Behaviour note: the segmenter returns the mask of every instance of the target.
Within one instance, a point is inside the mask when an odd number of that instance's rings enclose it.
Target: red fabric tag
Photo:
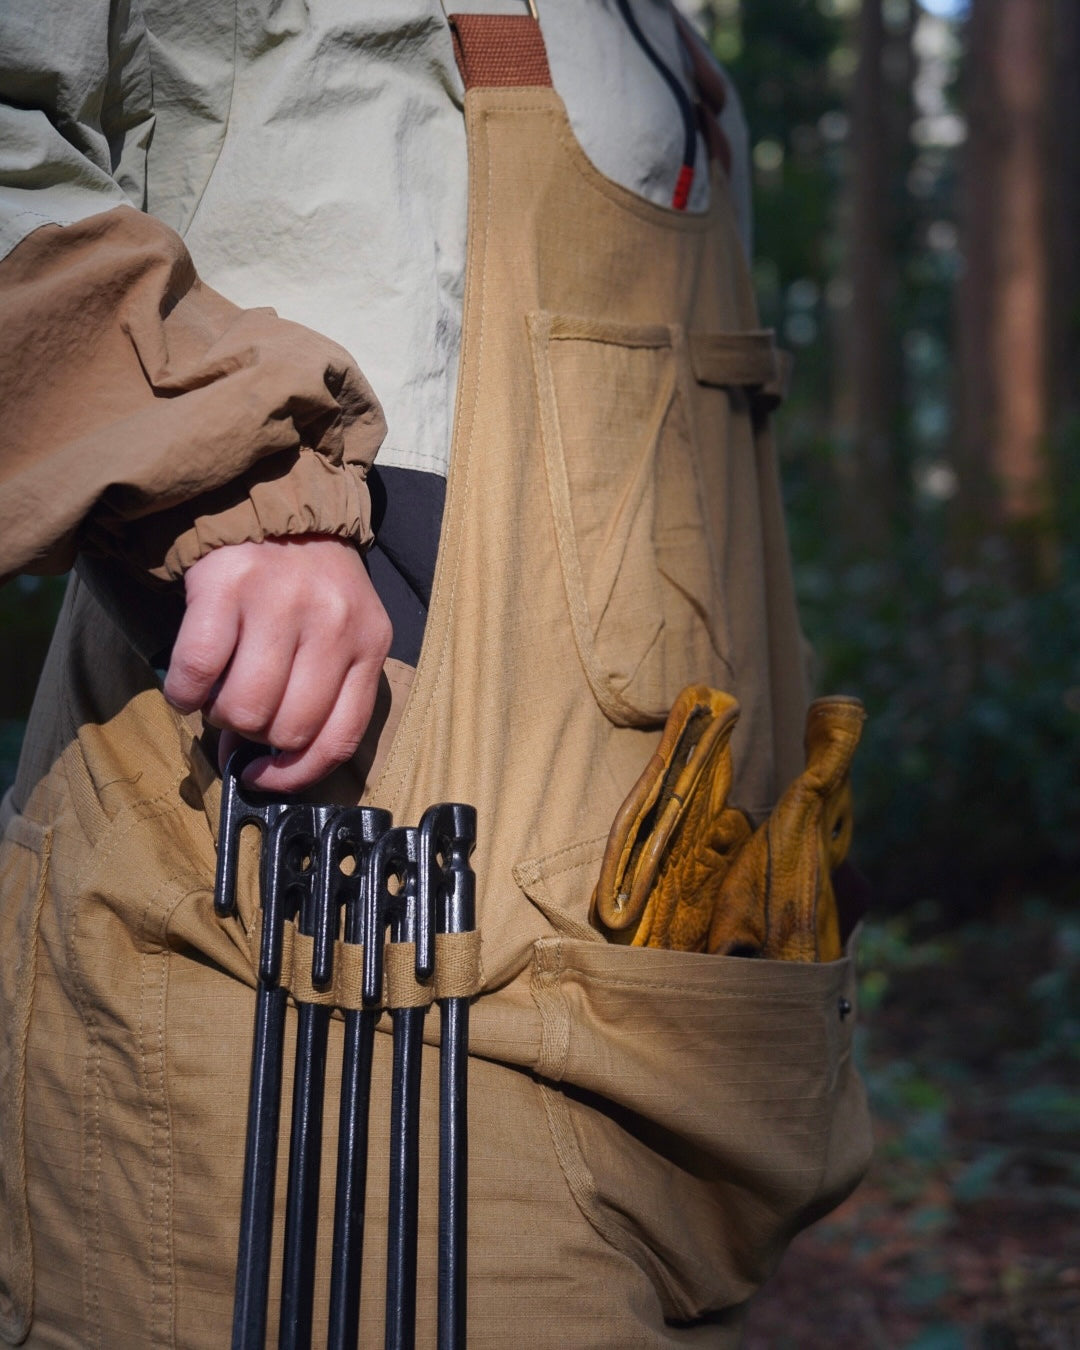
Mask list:
[[[686,210],[694,177],[694,169],[692,165],[683,165],[680,171],[674,191],[672,201],[673,208],[677,210]]]

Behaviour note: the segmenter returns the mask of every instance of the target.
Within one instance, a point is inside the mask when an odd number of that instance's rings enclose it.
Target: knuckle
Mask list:
[[[215,722],[249,737],[260,736],[266,727],[268,719],[268,710],[255,704],[236,700],[219,698],[215,703],[213,713]]]
[[[357,745],[336,742],[324,748],[320,756],[320,765],[317,776],[321,777],[349,761],[356,752]]]
[[[170,673],[184,688],[195,689],[207,686],[212,683],[219,673],[216,663],[209,652],[201,650],[174,652]]]
[[[330,588],[323,599],[323,620],[339,630],[343,630],[348,627],[352,614],[351,598],[341,590]]]
[[[275,720],[268,729],[269,742],[277,749],[292,753],[304,750],[308,745],[311,739],[310,730],[294,723],[281,723]]]
[[[339,732],[335,732],[320,740],[318,745],[319,757],[328,767],[336,766],[344,763],[353,756],[358,748],[363,734],[349,735]]]
[[[381,654],[383,660],[389,651],[393,640],[393,626],[387,614],[383,610],[372,624],[369,631],[369,636],[372,647]]]

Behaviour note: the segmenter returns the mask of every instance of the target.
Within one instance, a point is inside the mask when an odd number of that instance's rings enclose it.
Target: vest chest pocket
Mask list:
[[[631,325],[538,312],[528,316],[537,385],[546,474],[556,538],[575,643],[592,692],[610,721],[626,727],[661,724],[681,688],[701,680],[728,689],[735,681],[728,579],[731,564],[745,554],[735,508],[757,538],[759,496],[750,400],[740,386],[763,386],[774,365],[774,351],[768,334],[687,335],[676,325]]]

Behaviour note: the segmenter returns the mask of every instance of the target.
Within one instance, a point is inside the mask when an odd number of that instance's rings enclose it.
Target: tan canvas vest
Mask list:
[[[443,534],[423,653],[382,771],[365,796],[411,824],[431,801],[460,798],[478,807],[477,877],[485,991],[473,1005],[470,1164],[470,1344],[501,1348],[523,1333],[538,1347],[734,1345],[741,1309],[796,1228],[845,1194],[865,1165],[869,1143],[864,1098],[851,1061],[852,964],[802,965],[608,946],[586,921],[610,820],[654,748],[664,716],[682,685],[699,680],[734,691],[741,704],[733,801],[760,818],[801,765],[803,662],[764,402],[778,375],[771,339],[760,330],[722,176],[702,217],[656,207],[601,176],[576,144],[531,20],[458,24],[467,82],[470,229],[460,384]],[[252,884],[234,921],[217,922],[210,907],[219,785],[193,734],[84,589],[75,585],[60,625],[13,800],[6,802],[0,984],[5,1020],[0,1039],[0,1335],[42,1344],[220,1346],[230,1317],[252,1008]],[[363,1344],[381,1343],[380,1247],[384,1244],[386,1120],[374,1109]],[[432,1071],[427,1079],[419,1344],[434,1343]],[[377,1037],[376,1100],[387,1091],[387,1037]]]
[[[757,409],[778,371],[770,336],[760,331],[724,179],[718,175],[707,215],[689,215],[651,204],[603,177],[584,156],[551,87],[471,87],[466,106],[470,159],[470,229],[461,371],[444,529],[424,648],[401,727],[371,797],[405,820],[439,794],[459,794],[479,809],[478,873],[484,878],[485,969],[492,983],[503,983],[555,921],[520,894],[560,867],[571,847],[582,871],[565,897],[568,922],[584,922],[591,883],[584,854],[601,846],[618,806],[655,746],[656,734],[681,687],[698,680],[735,692],[743,709],[735,742],[734,802],[760,818],[801,766],[806,688],[772,448]],[[485,40],[494,21],[473,20]]]

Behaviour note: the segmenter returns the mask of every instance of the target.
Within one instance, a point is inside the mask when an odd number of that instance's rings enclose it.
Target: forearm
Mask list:
[[[240,310],[199,281],[180,238],[149,216],[121,207],[66,228],[46,227],[30,235],[0,266],[0,319],[5,335],[0,384],[5,413],[0,481],[0,573],[67,567],[79,547],[120,554],[158,577],[177,577],[198,558],[223,543],[313,532],[368,539],[369,509],[364,479],[383,432],[381,411],[361,373],[337,345],[266,310]]]

